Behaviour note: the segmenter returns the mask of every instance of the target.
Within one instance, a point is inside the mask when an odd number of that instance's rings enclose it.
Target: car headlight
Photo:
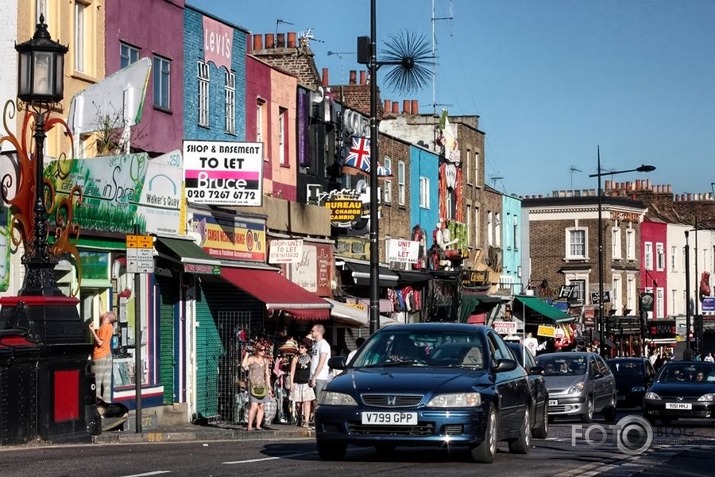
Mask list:
[[[632,386],[631,392],[644,392],[645,390],[646,389],[642,386],[634,386],[633,388]]]
[[[698,401],[715,401],[715,393],[708,393],[703,395],[698,398]]]
[[[469,393],[463,393],[441,394],[434,397],[427,403],[427,407],[449,408],[470,407],[480,406],[481,402],[481,394],[474,392]]]
[[[346,406],[357,406],[357,402],[353,397],[348,394],[341,393],[337,392],[328,391],[324,391],[319,394],[318,400],[318,404],[321,405]]]
[[[656,400],[661,400],[661,397],[657,394],[653,392],[647,392],[644,397],[645,399]]]
[[[567,390],[567,394],[577,393],[582,391],[584,387],[584,383],[585,382],[581,381],[579,382],[574,384]]]

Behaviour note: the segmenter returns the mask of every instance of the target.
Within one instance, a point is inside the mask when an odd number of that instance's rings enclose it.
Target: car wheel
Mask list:
[[[540,438],[544,438],[548,437],[548,429],[550,420],[548,416],[547,410],[544,408],[542,413],[542,417],[540,421],[539,425],[534,428],[532,434],[535,437]]]
[[[531,422],[529,408],[527,405],[524,414],[524,421],[518,438],[509,441],[509,449],[511,453],[520,454],[527,454],[529,451],[531,439]]]
[[[317,445],[318,454],[321,460],[326,461],[338,461],[343,460],[346,454],[347,444],[341,443],[330,442],[326,442],[318,440]]]
[[[487,416],[487,424],[484,438],[481,443],[471,449],[471,455],[474,461],[482,463],[493,463],[497,449],[497,439],[498,419],[496,411],[493,404],[490,404],[489,410]]]
[[[603,414],[606,422],[614,422],[616,418],[616,411],[617,413],[616,404],[617,401],[615,395],[613,395],[610,404],[603,410]]]
[[[391,456],[394,452],[396,448],[396,446],[391,444],[376,444],[375,448],[378,454],[382,457],[387,457]]]
[[[581,422],[588,423],[592,422],[594,411],[594,405],[593,398],[589,395],[586,402],[586,408],[585,412],[581,416]]]

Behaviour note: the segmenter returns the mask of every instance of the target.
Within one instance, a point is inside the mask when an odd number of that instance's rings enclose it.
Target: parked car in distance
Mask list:
[[[397,446],[469,447],[476,462],[491,462],[495,459],[498,441],[508,441],[510,452],[524,454],[529,452],[531,437],[531,397],[527,373],[517,362],[508,346],[494,330],[488,327],[453,323],[393,324],[372,334],[348,364],[342,356],[329,359],[329,368],[344,370],[329,382],[319,396],[315,414],[315,434],[319,457],[324,460],[343,460],[348,445],[375,447],[378,452],[390,453]]]
[[[672,361],[666,363],[659,371],[650,387],[646,392],[643,403],[643,415],[650,423],[655,424],[658,419],[666,426],[676,419],[682,418],[689,419],[715,419],[715,363],[707,362]]]
[[[507,341],[508,346],[513,352],[518,362],[528,372],[531,397],[532,435],[538,438],[546,438],[548,435],[548,393],[543,375],[543,368],[537,366],[533,354],[521,343]]]
[[[655,375],[655,371],[648,358],[640,357],[623,357],[608,359],[607,363],[615,378],[617,390],[617,405],[624,407],[641,407],[643,403],[643,399],[646,391],[650,386]]]
[[[536,359],[536,364],[544,369],[544,376],[549,396],[548,408],[549,418],[557,416],[579,417],[582,422],[587,423],[591,422],[595,413],[602,412],[608,422],[615,420],[617,399],[615,378],[603,359],[598,354],[590,352],[570,352],[541,353]]]

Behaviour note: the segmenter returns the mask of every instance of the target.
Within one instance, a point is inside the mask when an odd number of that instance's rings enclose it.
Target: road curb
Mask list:
[[[222,430],[200,431],[149,431],[141,433],[134,433],[121,431],[104,433],[97,436],[92,436],[92,442],[97,444],[159,442],[177,442],[223,440],[247,440],[270,439],[291,439],[313,437],[313,431],[300,429],[293,431],[276,430],[270,431],[256,431],[248,432],[244,430]]]

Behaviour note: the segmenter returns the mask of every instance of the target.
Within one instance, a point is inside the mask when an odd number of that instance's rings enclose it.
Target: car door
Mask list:
[[[590,383],[591,391],[594,401],[594,406],[596,411],[600,410],[603,405],[604,396],[606,391],[606,381],[602,378],[604,378],[603,372],[599,365],[599,363],[596,355],[589,355],[588,360],[589,364],[588,368],[589,376],[588,378]]]
[[[508,431],[517,428],[521,425],[525,409],[529,396],[529,387],[525,372],[522,367],[518,366],[515,370],[495,373],[495,380],[497,391],[500,401],[500,417],[502,425],[499,430]],[[505,359],[513,360],[514,356],[500,336],[493,332],[489,332],[487,337],[492,359],[492,367],[500,360]]]
[[[595,356],[596,364],[595,364],[598,371],[599,391],[599,397],[600,403],[597,407],[597,409],[603,409],[611,404],[612,398],[616,391],[615,388],[615,378],[610,369],[601,356]]]

